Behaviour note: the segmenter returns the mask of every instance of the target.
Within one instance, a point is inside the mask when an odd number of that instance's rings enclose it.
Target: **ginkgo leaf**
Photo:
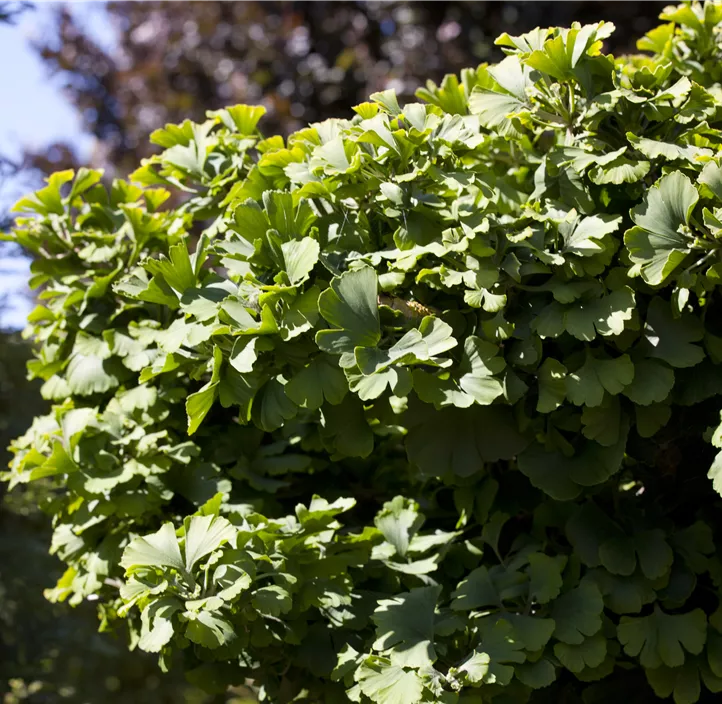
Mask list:
[[[701,653],[706,639],[706,616],[700,608],[687,613],[671,615],[664,612],[657,606],[651,615],[643,617],[622,617],[617,628],[619,639],[628,655],[640,658],[640,663],[646,668],[655,668],[665,665],[669,667],[679,667],[685,663],[685,651],[695,655]]]
[[[585,363],[577,371],[571,372],[566,376],[566,394],[570,401],[576,405],[598,406],[602,403],[605,391],[613,395],[619,394],[628,385],[634,380],[634,366],[628,355],[622,355],[614,359],[599,359],[588,352]]]
[[[417,503],[399,496],[390,501],[385,503],[382,509],[375,517],[374,523],[385,538],[394,548],[397,554],[401,557],[405,556],[409,548],[410,541],[418,531],[424,521],[423,515],[419,513]]]
[[[517,462],[520,471],[528,477],[532,484],[554,498],[561,501],[573,499],[580,495],[583,487],[593,486],[603,483],[620,469],[624,455],[629,427],[626,417],[622,413],[617,440],[613,445],[603,446],[593,441],[588,441],[571,456],[555,451],[549,451],[536,442],[518,456]]]
[[[553,662],[546,658],[542,658],[534,662],[529,662],[519,665],[515,669],[515,673],[521,683],[535,689],[541,689],[547,687],[556,680],[556,669]]]
[[[233,641],[237,636],[232,624],[220,616],[208,611],[201,611],[197,613],[188,613],[184,614],[189,618],[185,633],[185,637],[192,642],[196,643],[210,649],[216,649]]]
[[[670,571],[674,558],[674,553],[667,541],[664,531],[660,529],[652,529],[638,532],[634,536],[633,541],[641,569],[645,576],[652,580],[660,579]]]
[[[705,670],[700,671],[698,663],[690,661],[679,667],[671,668],[664,666],[646,670],[646,678],[657,697],[666,698],[673,696],[675,704],[694,704],[699,700],[701,692],[700,673],[708,689],[713,692],[719,692],[722,684],[714,675]]]
[[[313,410],[320,408],[325,400],[334,405],[340,403],[348,391],[348,385],[342,371],[322,357],[318,357],[292,377],[284,387],[285,393],[296,405]]]
[[[262,587],[254,592],[253,597],[253,605],[260,613],[267,613],[272,616],[277,617],[290,611],[292,607],[292,600],[287,590],[280,586],[276,585],[272,585]]]
[[[705,185],[718,200],[722,201],[722,166],[716,161],[708,161],[702,170],[698,179],[698,183]]]
[[[349,390],[354,391],[362,401],[375,399],[382,395],[389,387],[396,397],[406,397],[413,386],[412,376],[408,369],[401,367],[390,367],[370,375],[356,374],[350,373],[347,369],[346,374],[349,381]]]
[[[621,335],[625,330],[627,322],[632,320],[635,308],[635,295],[631,288],[624,286],[595,301],[590,311],[594,317],[594,324],[598,333],[604,336],[610,336]]]
[[[606,163],[593,166],[589,171],[590,179],[597,185],[632,183],[638,182],[647,175],[651,167],[650,162],[640,159],[631,159],[624,155],[620,155],[611,161]]]
[[[121,368],[116,365],[113,360],[106,360],[96,355],[87,355],[80,353],[75,353],[70,360],[66,372],[66,379],[70,392],[82,396],[105,392],[119,385]]]
[[[392,364],[407,364],[427,362],[434,366],[444,364],[434,358],[458,345],[453,335],[451,327],[434,316],[425,316],[421,322],[418,329],[412,329],[407,332],[391,347],[387,350],[376,348],[357,347],[355,351],[355,358],[361,372],[366,375],[374,374],[384,371]]]
[[[565,380],[567,371],[566,367],[557,360],[552,358],[546,358],[538,370],[539,395],[536,408],[538,412],[544,413],[548,413],[555,410],[562,404],[566,397],[566,384]]]
[[[693,161],[696,155],[703,152],[694,147],[659,141],[637,136],[632,133],[627,133],[627,137],[632,145],[645,156],[650,159],[662,157],[671,161],[679,160],[688,161]]]
[[[588,256],[601,251],[602,247],[599,242],[605,235],[615,232],[620,226],[622,218],[604,214],[599,214],[586,217],[580,220],[572,232],[565,238],[563,251],[582,256]]]
[[[141,613],[141,636],[137,647],[147,652],[156,653],[169,643],[175,632],[172,619],[173,615],[182,609],[182,604],[178,599],[171,597],[165,597],[151,602]]]
[[[538,602],[544,604],[554,599],[558,596],[562,586],[562,578],[561,573],[566,560],[562,557],[553,558],[542,553],[532,553],[529,558],[530,595]]]
[[[575,645],[561,642],[554,644],[554,653],[564,666],[572,672],[581,672],[586,668],[591,668],[598,667],[605,660],[607,653],[607,640],[601,633],[597,634],[585,639],[580,643]]]
[[[181,570],[185,570],[185,563],[182,557],[174,529],[171,523],[165,523],[156,533],[143,537],[134,538],[124,551],[120,564],[127,570],[137,567],[161,567],[166,566]]]
[[[476,684],[484,681],[489,671],[490,661],[490,657],[488,653],[482,652],[473,652],[458,668],[458,672],[463,674],[468,682],[472,684]]]
[[[506,619],[499,619],[494,623],[491,619],[486,623],[482,622],[481,629],[481,642],[477,650],[486,653],[490,659],[488,671],[483,680],[489,684],[495,684],[505,685],[510,682],[514,672],[513,664],[521,664],[527,659],[523,649],[523,645],[517,635],[514,627]]]
[[[680,172],[675,171],[661,178],[648,192],[643,202],[632,210],[631,216],[636,226],[625,232],[624,240],[631,260],[638,265],[645,281],[652,285],[661,284],[685,258],[689,252],[694,237],[687,231],[690,217],[699,197],[696,189],[688,177]]]
[[[669,403],[655,403],[648,405],[635,407],[636,429],[641,438],[651,438],[662,428],[667,425],[671,417],[672,411]]]
[[[262,345],[260,337],[237,337],[234,343],[229,360],[232,367],[241,374],[253,372],[253,366],[258,357],[258,353]]]
[[[388,350],[366,347],[358,347],[355,351],[355,358],[361,372],[366,375],[382,372],[394,363],[404,363],[429,359],[429,351],[420,331],[416,329],[410,330]]]
[[[467,338],[464,344],[464,352],[460,367],[462,382],[465,377],[489,377],[503,371],[506,366],[505,360],[501,357],[499,347],[478,337],[472,335]]]
[[[595,585],[588,583],[582,583],[577,587],[565,593],[553,602],[552,617],[555,622],[554,636],[560,641],[572,645],[578,645],[584,642],[585,637],[593,636],[600,631],[602,624],[601,616],[604,606],[601,593]]]
[[[659,297],[655,297],[649,304],[644,330],[644,336],[649,346],[649,356],[662,360],[674,367],[682,368],[695,366],[702,361],[705,355],[703,347],[693,344],[699,341],[704,337],[703,328],[698,319],[687,315],[677,318],[673,316],[670,305]]]
[[[351,457],[367,457],[374,450],[374,435],[366,419],[363,406],[356,397],[347,394],[341,403],[330,408],[323,407],[322,426],[322,435],[327,441],[335,453]]]
[[[213,580],[214,584],[220,588],[216,596],[223,600],[228,602],[233,600],[244,591],[248,589],[252,583],[255,572],[255,564],[249,559],[238,564],[222,564],[217,567],[214,573]]]
[[[191,517],[184,522],[185,533],[184,550],[186,571],[190,573],[198,561],[218,548],[222,543],[232,540],[236,534],[235,528],[224,518],[210,515]]]
[[[390,664],[378,665],[374,663],[364,664],[358,671],[357,676],[360,690],[372,701],[381,704],[416,704],[422,701],[423,687],[422,681],[415,671],[408,671],[399,666]]]
[[[139,267],[124,278],[113,285],[113,289],[123,295],[152,303],[156,303],[167,306],[172,309],[176,309],[179,305],[178,296],[162,276],[154,276],[149,278],[147,273],[143,268]]]
[[[214,350],[211,379],[199,390],[189,395],[186,400],[186,409],[188,421],[188,434],[191,435],[196,431],[213,406],[219,391],[220,373],[222,361],[222,354],[219,348],[215,347]]]
[[[439,586],[417,588],[409,592],[379,602],[372,618],[376,625],[376,640],[373,645],[374,649],[382,652],[389,656],[393,664],[408,667],[422,667],[430,665],[437,659],[432,643],[434,635],[434,608],[441,591]]]
[[[326,321],[338,329],[332,330],[322,330],[316,334],[316,341],[320,348],[330,353],[339,354],[352,351],[357,347],[374,347],[380,339],[379,321],[377,297],[377,278],[375,272],[368,266],[342,274],[332,281],[330,287],[319,296],[319,312]]]
[[[319,243],[315,240],[309,237],[305,237],[299,240],[293,240],[282,243],[281,248],[284,261],[285,270],[292,285],[297,285],[306,279],[318,260],[320,249]]]
[[[606,394],[601,405],[595,407],[585,406],[582,413],[583,435],[588,438],[604,446],[612,446],[616,444],[619,437],[621,421],[621,407],[618,396],[613,396]]]
[[[489,67],[488,72],[497,83],[507,92],[522,101],[527,100],[527,95],[526,90],[532,83],[530,76],[531,72],[528,65],[523,62],[516,56],[510,55],[505,58],[496,65]]]
[[[550,618],[543,618],[537,615],[514,614],[506,613],[501,617],[506,621],[512,625],[516,640],[521,643],[526,650],[534,653],[543,650],[552,637],[555,627],[554,621]]]
[[[513,95],[475,88],[469,99],[469,108],[472,113],[478,115],[481,124],[490,129],[498,130],[500,135],[510,137],[518,135],[519,131],[514,124],[512,116],[525,108],[525,104]]]
[[[283,242],[300,239],[307,234],[315,218],[315,214],[306,199],[302,198],[295,201],[291,193],[277,190],[265,190],[262,197],[264,211],[271,229],[277,232]]]
[[[498,603],[499,599],[498,591],[492,580],[488,570],[484,565],[473,570],[458,586],[452,594],[452,610],[471,610],[493,605]]]
[[[611,573],[617,575],[629,576],[634,573],[636,566],[636,557],[633,544],[628,538],[619,536],[606,541],[599,547],[599,555],[602,565]]]
[[[143,263],[144,268],[153,275],[162,277],[165,282],[179,294],[183,294],[186,290],[195,287],[197,279],[193,269],[188,251],[184,242],[169,247],[169,258],[162,256],[157,259],[149,259]]]
[[[718,494],[722,495],[722,450],[716,454],[708,472],[707,477],[712,481],[712,485],[714,489]]]
[[[257,124],[266,112],[266,107],[259,105],[238,105],[234,106],[230,106],[221,111],[217,111],[219,115],[226,112],[232,120],[233,124],[240,134],[247,135],[253,134]]]
[[[631,384],[625,387],[622,393],[637,404],[644,406],[664,401],[668,396],[674,384],[675,377],[673,370],[662,363],[652,360],[644,360],[634,364],[634,377]]]

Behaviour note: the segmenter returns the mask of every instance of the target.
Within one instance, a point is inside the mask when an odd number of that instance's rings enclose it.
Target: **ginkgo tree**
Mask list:
[[[722,359],[722,2],[668,7],[661,25],[639,40],[640,55],[616,58],[603,52],[611,24],[544,29],[496,40],[508,56],[419,90],[419,102],[401,106],[392,90],[374,94],[348,118],[316,123],[284,140],[258,131],[264,108],[241,105],[208,113],[206,122],[169,125],[151,135],[160,150],[125,180],[104,184],[98,171],[60,172],[21,203],[12,239],[33,255],[31,284],[41,291],[27,329],[37,348],[29,370],[53,408],[13,444],[14,459],[4,477],[13,485],[42,479],[52,487],[53,551],[68,569],[47,597],[59,601],[96,600],[103,630],[127,629],[130,646],[158,654],[161,668],[182,668],[189,680],[213,691],[250,681],[260,701],[388,704],[652,701],[671,696],[677,704],[714,701],[722,689],[722,562],[720,558]]]

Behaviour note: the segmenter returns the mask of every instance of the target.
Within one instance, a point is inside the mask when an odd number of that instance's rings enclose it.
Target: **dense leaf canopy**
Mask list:
[[[719,325],[722,215],[722,2],[668,7],[662,25],[638,41],[644,55],[615,58],[602,50],[614,27],[607,22],[498,38],[507,57],[418,91],[419,102],[401,105],[392,90],[373,94],[351,120],[326,120],[283,139],[258,133],[263,108],[243,105],[208,112],[206,122],[168,125],[151,136],[163,151],[106,189],[98,171],[60,172],[16,207],[23,212],[11,237],[34,256],[32,283],[43,290],[29,325],[39,351],[29,367],[54,407],[13,444],[15,456],[6,478],[14,485],[43,478],[55,481],[53,550],[69,567],[49,597],[74,603],[97,598],[104,626],[126,618],[132,646],[157,654],[165,668],[180,651],[189,680],[214,690],[252,678],[261,701],[399,703],[654,701],[656,695],[689,704],[722,691],[722,634],[719,496],[722,480],[720,413],[722,332]],[[187,196],[179,207],[163,207],[174,189]]]

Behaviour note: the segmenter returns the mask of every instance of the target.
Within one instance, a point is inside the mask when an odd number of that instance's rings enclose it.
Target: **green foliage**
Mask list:
[[[13,486],[43,478],[55,481],[53,550],[69,567],[49,597],[74,604],[97,598],[105,626],[126,618],[132,646],[157,654],[165,670],[180,651],[189,681],[217,691],[252,678],[260,700],[364,703],[608,701],[622,691],[642,702],[669,695],[682,704],[722,691],[719,533],[720,417],[722,334],[718,321],[722,219],[720,3],[666,9],[663,24],[639,42],[653,56],[612,57],[601,52],[614,27],[603,23],[498,38],[508,57],[421,92],[426,102],[400,106],[393,92],[374,94],[350,120],[328,120],[289,136],[263,139],[256,128],[262,110],[246,106],[211,112],[204,124],[169,125],[152,136],[165,150],[107,189],[95,172],[60,173],[18,207],[25,212],[11,237],[34,255],[33,283],[44,288],[30,322],[39,353],[29,367],[54,407],[13,444],[14,459],[6,477]],[[164,210],[169,187],[188,194],[182,204]]]
[[[45,518],[34,503],[39,500],[47,501],[49,497],[44,485],[36,483],[25,492],[13,492],[0,507],[0,626],[0,688],[3,704],[41,704],[61,701],[70,704],[122,703],[132,701],[142,704],[206,704],[214,700],[207,694],[189,685],[176,673],[163,674],[158,671],[154,655],[128,651],[121,622],[116,634],[99,633],[94,603],[87,602],[71,612],[62,605],[49,603],[42,594],[49,580],[62,575],[61,562],[46,553],[50,532]],[[240,702],[229,697],[229,702]]]
[[[54,493],[46,482],[35,482],[4,496],[0,504],[0,688],[3,704],[59,702],[74,704],[126,702],[130,700],[143,704],[171,703],[202,704],[211,700],[204,693],[184,683],[182,677],[159,673],[154,656],[128,652],[124,638],[98,633],[95,606],[90,601],[70,613],[63,605],[49,603],[43,596],[43,588],[62,573],[62,562],[46,553],[51,531],[46,518],[37,507],[49,505]],[[14,333],[0,333],[0,437],[5,445],[32,422],[33,416],[47,411],[47,403],[40,398],[38,381],[30,382],[25,379],[25,365],[32,356],[31,346]],[[3,453],[6,464],[11,453]]]

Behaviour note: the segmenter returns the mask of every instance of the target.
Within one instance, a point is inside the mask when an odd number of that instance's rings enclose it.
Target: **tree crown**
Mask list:
[[[253,678],[261,700],[365,703],[607,701],[617,693],[643,701],[671,695],[681,704],[722,689],[722,618],[717,610],[722,569],[716,546],[719,470],[722,334],[718,321],[722,218],[720,2],[667,8],[661,25],[638,42],[645,55],[616,58],[601,51],[614,26],[604,22],[498,38],[508,57],[419,90],[419,102],[401,106],[391,90],[375,94],[348,119],[327,120],[282,139],[258,134],[263,108],[245,105],[209,112],[205,122],[168,125],[151,136],[162,149],[129,177],[104,187],[99,171],[60,172],[16,207],[23,212],[11,237],[34,255],[32,284],[43,289],[28,322],[39,351],[29,367],[54,407],[13,444],[15,459],[5,477],[15,484],[42,479],[54,482],[52,550],[69,565],[50,599],[98,599],[104,629],[126,620],[133,645],[158,654],[164,668],[178,655],[190,679],[212,690]]]

